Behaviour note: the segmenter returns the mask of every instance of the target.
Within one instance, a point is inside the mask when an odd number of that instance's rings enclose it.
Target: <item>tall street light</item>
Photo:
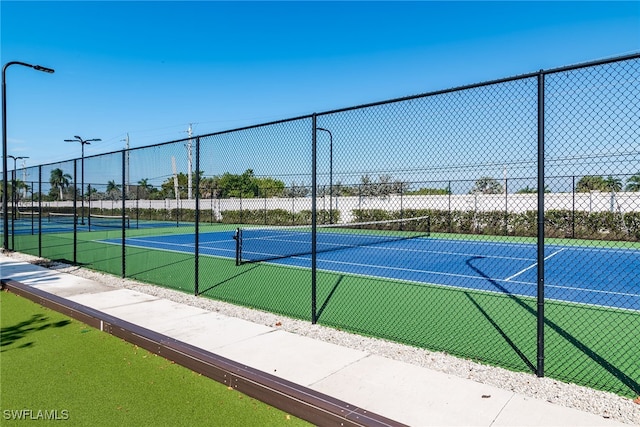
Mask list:
[[[48,73],[54,73],[54,70],[49,68],[17,61],[12,61],[4,64],[2,71],[2,133],[3,155],[3,236],[3,248],[8,251],[8,219],[7,215],[8,205],[8,201],[6,196],[8,191],[7,178],[7,152],[6,105],[6,71],[9,66],[14,65],[20,65],[40,71]]]
[[[81,136],[74,136],[75,139],[67,139],[63,141],[68,142],[81,142],[81,224],[84,225],[84,165],[84,146],[91,142],[98,141],[102,140],[98,138],[85,140],[80,137]]]
[[[330,224],[334,223],[333,222],[333,208],[332,210],[333,202],[333,137],[331,131],[325,128],[320,127],[316,127],[316,130],[324,131],[328,133],[330,138],[330,170],[329,174],[330,186],[330,207],[329,211],[330,215]]]
[[[14,166],[12,174],[12,194],[15,195],[16,193],[16,184],[17,178],[16,180],[17,172],[17,160],[26,159],[30,158],[27,156],[19,156],[7,155],[7,158],[11,158],[14,162]]]

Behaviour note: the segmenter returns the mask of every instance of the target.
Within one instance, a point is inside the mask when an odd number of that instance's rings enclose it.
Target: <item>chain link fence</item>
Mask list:
[[[327,112],[146,147],[12,171],[3,230],[9,248],[187,292],[496,365],[630,396],[640,394],[640,194],[640,55],[630,56],[368,105]]]

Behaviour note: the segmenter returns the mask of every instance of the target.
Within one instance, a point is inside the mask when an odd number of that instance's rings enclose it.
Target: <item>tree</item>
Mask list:
[[[144,178],[140,180],[137,183],[140,188],[145,190],[149,190],[154,187],[150,183],[149,185],[148,178]]]
[[[85,198],[86,198],[89,200],[93,200],[93,198],[97,195],[98,191],[95,187],[91,186],[91,184],[88,184],[87,187],[85,194]]]
[[[586,175],[581,178],[578,182],[576,187],[576,191],[579,192],[604,191],[608,190],[605,180],[602,176]]]
[[[379,176],[377,180],[373,180],[369,175],[365,175],[361,176],[361,183],[351,192],[343,190],[344,195],[353,195],[347,193],[353,193],[362,197],[373,197],[386,198],[392,194],[398,194],[409,189],[409,185],[397,180],[394,181],[391,175],[384,174]],[[333,195],[336,195],[335,190]]]
[[[475,182],[474,187],[471,189],[470,194],[500,194],[504,192],[503,186],[495,179],[490,177],[484,176],[479,179]]]
[[[257,194],[261,197],[278,197],[283,195],[285,184],[284,186],[284,182],[268,177],[263,178],[255,178],[259,193]]]
[[[451,192],[449,188],[430,188],[424,187],[417,190],[411,191],[404,191],[404,194],[409,195],[447,195],[451,194]]]
[[[403,190],[408,190],[408,186],[405,185],[403,189],[403,182],[399,181],[393,181],[392,175],[385,174],[378,177],[378,182],[374,184],[375,188],[374,192],[376,196],[383,198],[387,197],[391,194],[401,194]]]
[[[609,175],[604,181],[605,189],[611,192],[620,192],[623,186],[620,178],[614,178],[613,176]]]
[[[629,178],[627,181],[625,189],[627,191],[637,192],[640,191],[640,173],[638,173]]]
[[[108,181],[106,189],[107,197],[112,200],[117,200],[121,198],[121,194],[120,185],[116,184],[114,180],[110,180],[112,181]]]
[[[170,198],[172,199],[176,197],[175,190],[174,177],[172,176],[166,179],[166,181],[161,184],[160,192],[163,198]],[[188,176],[181,172],[177,174],[179,198],[186,199],[188,194],[187,189]]]
[[[295,198],[300,198],[308,196],[311,192],[310,186],[305,186],[302,181],[299,185],[293,182],[290,186],[284,189],[283,194],[284,197]]]
[[[148,178],[144,178],[140,180],[139,180],[137,184],[137,198],[141,199],[145,199],[149,197],[151,193],[155,190],[154,186],[150,184]]]
[[[50,176],[50,183],[53,189],[59,190],[59,200],[63,201],[63,190],[68,187],[70,183],[72,178],[70,174],[65,174],[62,169],[56,168],[51,171]]]
[[[200,178],[200,197],[205,199],[214,198],[219,198],[220,191],[218,187],[218,183],[215,177],[211,177],[207,178]]]
[[[28,192],[31,187],[22,181],[18,179],[7,182],[7,187],[9,198],[18,201],[22,200],[22,194]],[[3,189],[0,186],[0,195],[1,197]]]
[[[527,186],[517,191],[516,194],[535,194],[538,192],[537,189],[538,188],[534,188]],[[545,193],[549,193],[551,192],[548,186],[545,185],[545,189],[544,191]]]
[[[226,172],[222,176],[214,177],[218,189],[221,197],[225,198],[230,197],[241,197],[245,198],[264,197],[264,196],[271,197],[283,195],[285,186],[283,181],[267,177],[261,178],[256,177],[252,169],[247,169],[243,174],[239,175]]]
[[[203,172],[199,172],[200,180],[200,184],[199,188],[201,197],[207,198],[212,197],[228,198],[235,197],[249,198],[262,197],[276,197],[284,195],[285,186],[283,181],[268,177],[260,178],[255,176],[252,169],[248,169],[240,175],[226,172],[223,175],[206,178],[202,178]],[[171,198],[175,197],[174,184],[173,176],[162,183],[160,192],[164,198]],[[187,198],[187,186],[188,178],[185,174],[180,172],[177,176],[180,198]],[[196,175],[194,173],[194,184]]]
[[[220,178],[219,182],[222,193],[222,197],[237,197],[252,198],[258,196],[258,186],[252,169],[247,169],[243,174],[239,175],[226,172]]]

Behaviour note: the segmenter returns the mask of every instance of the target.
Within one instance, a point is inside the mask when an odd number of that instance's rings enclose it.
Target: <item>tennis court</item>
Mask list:
[[[403,282],[415,285],[451,287],[534,298],[537,292],[537,245],[528,243],[514,243],[440,238],[415,234],[392,235],[388,232],[324,232],[319,228],[317,243],[317,268],[322,271]],[[633,280],[636,272],[640,269],[640,250],[626,249],[547,245],[545,249],[545,297],[552,300],[635,311],[640,310],[640,284]],[[243,232],[241,262],[266,262],[294,268],[311,268],[311,234],[306,230],[246,228]],[[126,246],[191,254],[195,253],[193,233],[126,238]],[[238,255],[236,231],[200,233],[199,250],[200,255],[233,259]],[[104,243],[121,244],[121,239],[107,239]],[[584,280],[595,277],[599,280]]]
[[[39,234],[40,230],[44,233],[58,233],[73,232],[74,224],[78,232],[84,232],[108,229],[120,228],[124,225],[126,229],[157,228],[167,227],[175,225],[175,222],[165,221],[153,221],[141,220],[127,216],[123,220],[122,216],[106,215],[90,215],[85,217],[75,216],[71,214],[52,213],[44,214],[41,219],[37,213],[26,214],[22,213],[14,219],[10,219],[9,228],[10,233],[17,235]]]

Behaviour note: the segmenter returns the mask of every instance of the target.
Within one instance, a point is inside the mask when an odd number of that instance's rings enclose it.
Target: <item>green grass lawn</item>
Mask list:
[[[307,423],[185,368],[117,338],[8,292],[0,292],[0,414],[3,425],[15,425],[59,423],[64,420],[65,425],[82,426],[191,426],[204,425],[227,426],[299,426]],[[59,419],[43,422],[44,417]],[[19,415],[28,420],[15,420]]]

